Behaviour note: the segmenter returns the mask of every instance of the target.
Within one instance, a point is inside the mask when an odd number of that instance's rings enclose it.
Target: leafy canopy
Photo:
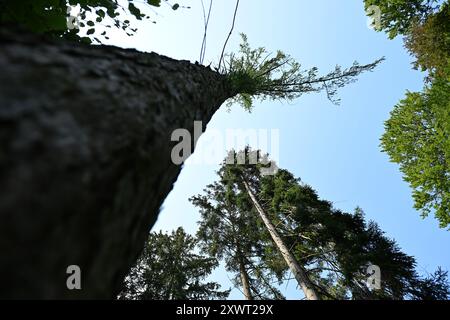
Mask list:
[[[405,35],[413,24],[422,21],[436,9],[436,5],[440,0],[364,0],[365,9],[372,18],[377,19],[379,18],[379,21],[375,21],[374,27],[378,27],[378,31],[385,31],[389,36],[392,39],[399,35]],[[378,11],[382,16],[377,17]],[[373,8],[377,8],[377,10],[370,10]]]
[[[432,209],[442,228],[450,226],[450,63],[445,72],[446,76],[435,79],[431,85],[425,89],[424,93],[408,92],[405,99],[400,102],[393,110],[390,118],[385,125],[385,132],[381,140],[381,145],[383,149],[389,156],[392,162],[398,163],[405,179],[411,186],[416,209],[421,210],[424,217],[429,215]]]
[[[106,30],[114,27],[122,30],[128,35],[133,35],[137,29],[132,27],[129,18],[133,17],[138,20],[146,19],[150,19],[149,15],[143,12],[143,7],[159,7],[163,4],[170,6],[174,11],[181,7],[178,3],[171,4],[168,0],[58,0],[0,0],[0,22],[17,24],[34,32],[60,36],[74,40],[82,40],[86,42],[90,42],[92,37],[95,41],[100,42],[101,41],[97,38],[101,36],[108,39]],[[78,5],[80,12],[79,16],[70,18],[71,12],[70,8]],[[100,25],[104,26],[100,35],[93,36]],[[80,37],[80,30],[84,30],[89,37]]]
[[[450,295],[447,273],[439,269],[432,275],[423,278],[415,270],[416,260],[402,251],[394,240],[388,238],[375,222],[365,222],[363,210],[357,208],[354,213],[345,213],[333,207],[331,202],[320,199],[316,191],[293,176],[289,171],[281,169],[274,175],[263,176],[257,166],[250,163],[249,159],[262,153],[247,148],[236,155],[245,161],[228,165],[226,160],[220,169],[218,181],[207,187],[204,195],[195,197],[195,204],[201,208],[202,217],[199,236],[209,249],[234,257],[239,245],[250,244],[254,250],[248,251],[247,260],[257,261],[258,270],[265,270],[264,276],[254,272],[251,277],[262,280],[274,278],[287,280],[288,267],[257,214],[242,182],[244,178],[253,190],[255,195],[285,243],[297,260],[306,271],[323,299],[431,299],[446,300]],[[380,289],[372,289],[367,286],[367,266],[373,264],[380,266],[382,281]]]
[[[406,47],[411,55],[415,57],[414,67],[423,71],[428,71],[424,92],[408,92],[405,97],[393,110],[390,118],[385,125],[385,132],[381,140],[381,145],[392,161],[399,164],[405,180],[412,187],[415,208],[421,211],[424,218],[433,211],[442,228],[446,228],[450,223],[450,176],[449,172],[450,134],[450,89],[449,85],[450,75],[450,2],[439,0],[364,0],[366,10],[375,5],[381,15],[379,23],[380,31],[386,31],[392,39],[398,35],[403,35]],[[375,20],[377,10],[370,10]]]
[[[409,32],[405,37],[405,46],[408,50],[416,59],[414,63],[415,68],[424,71],[428,70],[433,74],[444,76],[445,68],[450,62],[450,3],[446,2],[438,12],[430,16],[422,23],[416,23],[411,27]]]

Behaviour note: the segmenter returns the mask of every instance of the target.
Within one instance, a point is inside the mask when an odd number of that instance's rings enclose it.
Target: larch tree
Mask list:
[[[280,52],[271,57],[262,49],[251,50],[245,41],[239,53],[225,56],[218,71],[186,61],[178,61],[152,53],[145,53],[109,46],[93,46],[82,43],[76,34],[72,42],[63,39],[69,31],[60,26],[42,30],[40,21],[61,23],[67,3],[73,5],[79,4],[87,19],[81,18],[88,31],[97,25],[105,13],[115,26],[128,28],[127,16],[117,15],[121,8],[116,0],[80,1],[18,1],[1,0],[0,39],[0,114],[1,129],[0,183],[0,251],[9,258],[1,261],[1,274],[9,274],[0,288],[0,298],[114,298],[120,289],[123,278],[136,260],[158,215],[160,207],[178,177],[182,166],[173,164],[171,154],[176,142],[171,140],[172,133],[181,127],[194,135],[194,121],[201,121],[205,127],[213,115],[227,100],[236,98],[250,109],[252,98],[294,99],[305,93],[325,91],[330,99],[337,103],[336,90],[354,81],[361,73],[373,70],[380,61],[365,65],[355,64],[347,69],[339,67],[321,76],[316,68],[305,70],[291,58]],[[82,291],[71,291],[66,288],[67,268],[72,265],[78,265],[83,272]],[[129,0],[127,15],[143,18]],[[150,5],[168,3],[164,1],[148,1]],[[23,19],[11,17],[17,12],[24,15]]]

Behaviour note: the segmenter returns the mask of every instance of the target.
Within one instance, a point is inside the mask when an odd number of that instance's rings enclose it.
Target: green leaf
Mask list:
[[[131,14],[137,18],[135,19],[141,20],[142,18],[142,14],[139,8],[137,8],[134,4],[130,2],[128,8]]]
[[[88,37],[83,37],[80,39],[82,43],[89,44],[93,43],[92,42],[92,40]]]
[[[100,9],[96,11],[97,15],[101,17],[101,18],[105,18],[106,14],[104,10]]]
[[[152,6],[160,7],[161,1],[162,0],[147,0],[148,4]]]

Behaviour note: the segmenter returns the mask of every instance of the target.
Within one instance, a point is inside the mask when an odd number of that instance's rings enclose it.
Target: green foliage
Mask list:
[[[333,208],[330,202],[319,199],[315,190],[302,183],[286,170],[280,170],[276,175],[260,178],[259,196],[264,203],[267,211],[271,213],[279,231],[300,262],[308,268],[323,296],[334,299],[352,298],[357,299],[427,299],[440,299],[448,297],[449,291],[446,274],[439,269],[434,277],[423,279],[414,271],[415,260],[401,251],[395,241],[388,239],[374,222],[365,223],[363,210],[357,208],[354,214],[345,213]],[[366,286],[367,277],[365,267],[371,264],[378,265],[382,272],[382,288],[378,290],[369,290]],[[431,283],[437,284],[433,289]]]
[[[245,161],[233,164],[224,163],[221,168],[219,181],[208,187],[204,196],[200,197],[202,217],[200,237],[207,243],[209,248],[233,248],[232,243],[246,243],[261,246],[255,251],[251,251],[258,259],[258,267],[281,279],[287,274],[288,268],[269,235],[262,226],[242,183],[243,179],[247,181],[285,243],[308,274],[322,297],[328,299],[447,299],[450,293],[446,273],[440,270],[430,277],[424,278],[420,277],[415,270],[415,259],[401,251],[395,241],[387,238],[375,222],[365,222],[363,210],[357,208],[354,213],[346,213],[334,208],[330,202],[320,199],[316,191],[309,186],[302,183],[286,170],[279,170],[277,174],[270,176],[261,176],[258,165],[251,164],[249,160],[260,153],[247,148],[236,155]],[[366,269],[368,265],[378,265],[382,273],[382,288],[377,290],[368,288]],[[234,230],[232,238],[223,238],[222,244],[218,246],[212,245],[225,229]],[[225,212],[232,207],[236,220],[224,219]],[[216,228],[210,228],[212,220],[204,220],[213,218]],[[223,206],[212,205],[212,201],[224,204]],[[218,193],[211,190],[223,190]]]
[[[241,278],[242,271],[246,273],[248,277],[253,298],[258,299],[283,299],[282,294],[272,285],[281,280],[283,274],[276,274],[267,271],[261,263],[261,258],[268,240],[263,227],[246,194],[239,191],[234,184],[233,175],[227,170],[231,168],[224,165],[219,172],[219,181],[207,186],[203,195],[194,196],[189,200],[200,209],[201,216],[197,236],[200,241],[203,251],[225,262],[226,270],[233,274],[233,282],[236,288],[242,287]]]
[[[216,259],[196,253],[198,241],[193,237],[185,233],[184,229],[180,228],[171,234],[155,233],[151,234],[144,250],[137,262],[124,281],[124,287],[118,299],[145,300],[195,300],[224,299],[229,295],[229,291],[219,291],[220,285],[214,282],[204,282],[218,264]]]
[[[412,26],[405,38],[405,46],[412,55],[416,57],[415,68],[423,71],[428,70],[433,74],[444,76],[445,68],[450,62],[450,4],[446,3],[436,14],[431,15],[422,23],[417,23]]]
[[[148,0],[144,1],[128,0],[128,7],[126,8],[122,5],[124,1],[116,0],[23,0],[19,1],[15,0],[0,0],[0,23],[15,24],[26,28],[34,32],[47,34],[59,37],[64,37],[72,40],[90,42],[92,38],[98,43],[101,36],[108,40],[107,30],[114,27],[123,30],[129,36],[133,35],[137,29],[132,27],[128,17],[133,17],[138,20],[146,19],[150,19],[149,15],[142,12],[142,8],[146,6],[153,7],[160,7],[162,2],[168,4],[173,10],[177,10],[181,6],[178,4],[169,4],[168,0]],[[78,17],[70,17],[70,6],[79,6],[80,14]],[[92,35],[98,30],[103,30],[100,35],[88,37],[80,37],[80,30],[85,30],[87,35]]]
[[[338,105],[339,101],[336,97],[338,89],[355,81],[357,76],[366,71],[371,71],[384,59],[380,59],[369,65],[360,65],[356,62],[349,69],[343,69],[338,66],[332,71],[325,75],[319,75],[317,67],[309,70],[302,70],[301,65],[289,56],[280,51],[274,56],[267,52],[265,48],[251,49],[246,36],[241,33],[242,41],[238,54],[229,54],[224,56],[224,64],[220,71],[227,75],[232,89],[236,96],[228,102],[229,107],[234,102],[239,103],[243,108],[250,111],[253,106],[254,99],[262,101],[266,99],[275,100],[293,100],[306,93],[325,91],[329,99]]]
[[[411,290],[411,299],[416,300],[439,300],[443,301],[449,299],[449,293],[448,272],[443,270],[439,267],[434,273],[430,275],[423,279],[413,283]]]
[[[405,180],[411,185],[415,202],[415,208],[422,211],[423,216],[428,216],[431,211],[435,210],[435,216],[439,221],[441,227],[447,227],[450,223],[450,71],[450,64],[446,70],[447,77],[439,77],[422,93],[408,92],[406,98],[397,105],[392,112],[390,117],[385,126],[386,130],[381,140],[382,149],[390,156],[391,161],[399,164]]]
[[[390,118],[385,125],[386,130],[381,140],[383,151],[387,152],[393,162],[400,164],[400,168],[404,176],[404,180],[408,182],[413,190],[413,196],[416,209],[421,210],[423,217],[428,216],[433,210],[442,228],[446,228],[450,223],[450,182],[449,163],[450,145],[449,141],[450,127],[450,89],[449,85],[450,75],[450,1],[424,0],[364,0],[366,10],[371,6],[377,6],[381,11],[380,29],[386,31],[392,39],[399,34],[404,36],[405,46],[416,59],[413,67],[429,72],[427,80],[428,85],[422,93],[408,92],[405,99],[400,102],[392,112]]]
[[[319,199],[315,190],[308,186],[303,184],[286,170],[281,170],[274,176],[265,176],[260,183],[260,198],[267,203],[266,210],[271,213],[275,224],[299,262],[309,270],[309,274],[316,284],[323,297],[330,299],[370,299],[377,298],[390,299],[401,298],[406,294],[409,279],[415,279],[414,268],[414,259],[400,252],[395,243],[385,237],[376,225],[372,223],[366,224],[361,210],[357,209],[354,214],[345,213],[333,208],[330,202]],[[370,290],[366,285],[367,276],[364,269],[371,264],[376,264],[381,268],[383,276],[383,290]]]
[[[395,38],[398,35],[406,35],[413,24],[421,22],[425,20],[427,16],[431,14],[436,8],[435,4],[439,2],[438,0],[364,0],[365,9],[373,19],[378,19],[376,10],[370,10],[375,5],[381,14],[380,21],[375,21],[375,26],[378,27],[378,31],[385,31],[391,39]]]
[[[40,33],[43,32],[62,32],[67,29],[66,20],[67,5],[58,0],[42,0],[24,1],[4,0],[0,2],[0,21],[8,23],[12,22],[16,22],[21,24]]]

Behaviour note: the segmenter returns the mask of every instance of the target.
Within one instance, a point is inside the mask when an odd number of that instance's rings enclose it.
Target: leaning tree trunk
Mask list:
[[[304,269],[300,265],[296,259],[285,244],[283,240],[276,230],[275,226],[273,224],[270,220],[265,211],[260,204],[245,178],[242,178],[243,183],[247,192],[260,216],[263,221],[275,244],[279,250],[287,264],[289,268],[292,272],[298,284],[302,289],[304,293],[307,300],[319,300],[319,296],[316,291],[312,282],[309,278]]]
[[[181,168],[171,162],[171,133],[178,128],[185,128],[192,133],[194,120],[202,121],[205,126],[214,113],[231,94],[224,77],[208,68],[183,61],[177,61],[152,53],[145,53],[106,46],[89,46],[60,41],[54,41],[0,27],[0,277],[0,298],[114,298],[124,276],[142,249],[149,231],[157,218],[160,206],[172,188]],[[66,286],[68,265],[78,265],[81,269],[81,290],[69,291]]]

